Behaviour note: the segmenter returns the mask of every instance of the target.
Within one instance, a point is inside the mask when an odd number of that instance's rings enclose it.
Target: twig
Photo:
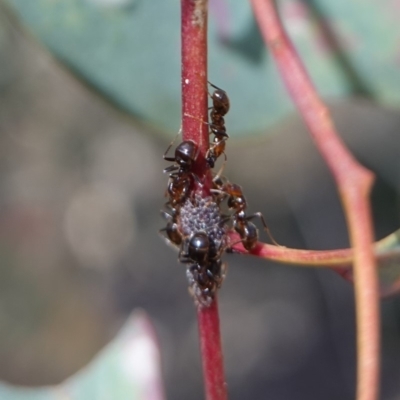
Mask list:
[[[207,113],[207,0],[181,0],[181,13],[182,23],[181,27],[182,47],[182,127],[184,140],[193,140],[199,147],[200,153],[195,165],[194,171],[204,184],[197,187],[198,192],[208,195],[211,182],[211,175],[206,165],[204,157],[209,147],[209,134],[207,126],[202,122],[208,120]],[[202,358],[206,400],[227,400],[227,393],[224,372],[219,323],[219,319],[217,298],[215,298],[210,307],[198,307],[198,318],[201,354]]]
[[[264,38],[277,62],[279,69],[293,100],[296,104],[308,127],[315,143],[331,171],[336,182],[343,204],[349,230],[351,243],[354,250],[354,263],[355,293],[357,320],[357,400],[376,400],[379,392],[380,336],[378,293],[378,283],[375,259],[372,248],[373,236],[369,195],[373,180],[373,174],[360,165],[348,151],[336,132],[327,107],[318,96],[293,46],[283,28],[276,11],[273,0],[251,0],[259,24]]]
[[[205,177],[209,179],[209,174],[204,157],[209,147],[209,134],[207,125],[203,122],[208,122],[207,107],[208,103],[207,84],[207,0],[181,0],[181,11],[182,23],[181,28],[182,52],[181,56],[182,60],[182,128],[184,140],[193,140],[199,147],[200,152],[194,170],[199,177]]]
[[[231,243],[237,243],[231,248],[237,253],[251,255],[277,262],[302,267],[329,268],[333,268],[351,269],[354,259],[354,250],[351,248],[331,250],[308,250],[289,248],[283,246],[279,246],[258,242],[257,246],[249,253],[240,241],[240,236],[236,233],[230,231],[229,235]],[[387,238],[385,238],[380,241],[374,243],[374,250],[377,261],[384,263],[389,261],[396,262],[400,262],[400,247],[386,249],[382,246]]]
[[[220,338],[220,334],[217,297],[216,296],[210,307],[205,307],[198,309],[198,316],[200,343],[203,365],[203,370],[205,381],[206,400],[227,400],[227,386],[225,382],[223,366],[223,356]]]

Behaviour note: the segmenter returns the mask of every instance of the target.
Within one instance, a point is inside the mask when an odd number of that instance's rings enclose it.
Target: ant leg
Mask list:
[[[226,263],[222,263],[220,270],[218,274],[214,274],[213,280],[214,280],[217,289],[221,288],[224,279],[225,279],[227,272],[227,265]]]
[[[223,226],[225,224],[231,220],[232,220],[232,216],[228,215],[221,215],[222,218],[220,222],[219,221],[219,225]]]
[[[168,167],[163,170],[163,173],[166,173],[174,171],[179,169],[179,166],[177,165],[172,165]],[[169,160],[165,158],[165,160],[170,161],[175,161],[175,159],[171,160]]]
[[[186,246],[184,246],[188,243],[184,243],[181,247],[181,248],[178,255],[178,260],[182,263],[193,263],[193,262],[189,257]]]
[[[196,173],[191,172],[191,174],[194,179],[199,185],[203,187],[204,186],[204,182],[202,182],[198,176],[199,175],[194,174]]]
[[[167,227],[163,228],[158,231],[158,233],[169,245],[171,243],[169,239],[166,235],[167,234],[163,234],[165,231],[166,233]]]
[[[214,183],[220,178],[223,171],[225,167],[227,161],[227,157],[224,151],[223,153],[225,158],[224,162],[219,170],[212,180],[213,184]],[[206,155],[206,159],[208,155],[208,152],[212,149],[209,149]]]
[[[178,258],[179,262],[182,263],[186,264],[190,263],[194,263],[192,262],[194,261],[188,258],[184,256],[186,255],[179,255]]]
[[[210,189],[210,192],[213,193],[218,194],[222,194],[226,195],[228,194],[224,191],[219,189]]]
[[[164,210],[160,210],[160,214],[168,221],[171,221],[173,218],[173,216]],[[161,230],[163,231],[167,229],[165,228],[163,229]]]
[[[246,217],[246,220],[250,220],[255,218],[256,217],[260,218],[264,227],[264,229],[267,233],[269,237],[273,243],[274,244],[280,247],[282,247],[274,238],[267,225],[263,216],[261,212],[258,212],[250,216]]]
[[[210,189],[210,193],[215,194],[221,195],[217,197],[217,202],[220,203],[225,200],[227,196],[229,196],[230,195],[226,192],[222,190],[218,189]],[[224,216],[224,218],[223,222],[227,222],[228,220],[232,218],[232,216]]]
[[[166,156],[173,144],[177,138],[182,132],[182,123],[181,126],[177,134],[173,140],[171,142],[165,152],[163,156],[164,160],[169,161],[175,161],[175,158],[170,157],[166,157]]]
[[[231,244],[227,244],[224,250],[225,251],[229,253],[240,253],[240,252],[232,248],[237,244],[242,243],[244,239],[240,239],[242,240],[239,240]]]
[[[179,250],[179,246],[171,241],[165,232],[167,231],[167,227],[163,228],[158,231],[159,236],[164,240],[166,244],[173,248],[177,251]]]
[[[171,201],[169,201],[165,203],[164,206],[169,212],[165,212],[165,210],[160,210],[161,214],[163,212],[167,214],[172,218],[175,216],[177,211],[170,202]]]

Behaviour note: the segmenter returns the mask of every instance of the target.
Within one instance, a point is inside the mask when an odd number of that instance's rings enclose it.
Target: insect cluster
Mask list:
[[[192,171],[200,151],[194,141],[182,141],[175,149],[174,157],[166,156],[173,144],[171,143],[164,154],[164,160],[174,163],[163,170],[170,175],[166,192],[168,199],[162,214],[167,219],[167,226],[160,231],[165,233],[166,239],[179,249],[179,261],[188,265],[187,274],[190,292],[198,305],[202,307],[208,307],[212,302],[216,292],[220,288],[225,275],[226,268],[221,259],[222,254],[231,248],[227,234],[232,228],[239,234],[244,247],[249,251],[255,248],[258,241],[258,230],[251,220],[258,217],[267,229],[262,213],[257,213],[250,215],[246,215],[247,203],[240,186],[229,181],[219,173],[214,175],[209,196],[203,197],[195,191],[195,184],[202,185],[200,178]],[[210,95],[212,102],[209,125],[210,133],[214,137],[205,156],[206,162],[210,169],[214,168],[217,159],[223,154],[226,162],[225,147],[226,141],[229,137],[226,131],[224,117],[230,109],[229,99],[225,91],[211,84],[215,91]],[[226,215],[222,213],[221,208],[223,204],[228,211]]]

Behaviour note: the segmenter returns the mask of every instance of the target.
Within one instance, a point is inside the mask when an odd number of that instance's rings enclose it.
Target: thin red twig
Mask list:
[[[207,0],[181,0],[181,17],[182,23],[181,27],[182,47],[182,128],[184,140],[193,140],[199,147],[200,152],[193,172],[205,183],[197,186],[197,190],[208,196],[211,180],[211,176],[204,157],[209,147],[209,134],[207,125],[203,121],[208,121],[207,110],[208,101],[207,96]],[[201,356],[202,358],[206,400],[227,400],[227,393],[224,373],[219,321],[218,305],[216,297],[210,307],[198,307],[198,318]]]
[[[373,174],[360,165],[348,151],[337,134],[328,110],[318,95],[290,40],[284,30],[275,8],[274,0],[251,0],[259,24],[264,38],[274,56],[281,74],[291,95],[306,123],[313,139],[321,154],[324,158],[334,177],[343,203],[349,229],[351,243],[354,250],[354,263],[355,293],[357,316],[357,400],[376,400],[379,392],[380,337],[377,270],[372,247],[373,235],[369,195],[373,180]]]
[[[249,253],[240,241],[240,236],[234,232],[229,232],[230,243],[236,243],[232,247],[235,252],[242,254],[252,255],[276,262],[302,267],[329,268],[333,268],[351,269],[354,259],[354,251],[352,248],[329,250],[309,250],[289,248],[283,246],[279,246],[258,242],[257,246]],[[400,248],[389,249],[385,249],[382,245],[386,238],[374,244],[374,249],[377,260],[383,262],[390,260],[399,260],[400,256]]]
[[[218,307],[217,297],[216,296],[210,307],[198,309],[198,316],[200,343],[203,365],[203,371],[205,378],[205,384],[206,400],[227,400],[227,387],[225,380],[223,366],[223,355],[220,338],[221,337],[219,324]]]
[[[204,123],[208,121],[207,66],[207,0],[181,0],[181,12],[182,22],[181,29],[182,51],[181,55],[182,59],[182,134],[184,140],[193,140],[199,147],[200,152],[195,167],[194,172],[200,177],[209,177],[209,174],[204,157],[209,147],[209,135],[208,126]]]

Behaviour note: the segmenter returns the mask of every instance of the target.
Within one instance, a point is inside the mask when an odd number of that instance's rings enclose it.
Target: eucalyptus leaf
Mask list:
[[[5,383],[0,383],[0,399],[5,400],[83,400],[91,399],[136,400],[164,400],[160,374],[160,356],[153,329],[147,316],[142,312],[136,312],[129,319],[115,339],[98,354],[92,362],[80,371],[59,385],[40,388],[30,388],[13,386]]]
[[[377,242],[374,247],[378,265],[378,272],[380,287],[380,294],[384,297],[400,293],[400,229],[399,229],[383,239]],[[353,282],[353,272],[350,265],[348,269],[338,268],[332,268],[337,272],[345,279]]]
[[[379,260],[379,275],[381,287],[381,291],[383,295],[389,295],[400,292],[400,230],[397,231],[378,242],[375,248],[376,250],[376,254]]]
[[[4,0],[9,4],[26,27],[53,53],[79,76],[120,107],[149,124],[170,134],[178,130],[180,123],[180,3],[174,0],[154,1],[132,0]],[[330,99],[356,94],[370,97],[396,107],[400,102],[399,53],[400,28],[397,18],[399,7],[398,2],[327,0],[282,0],[277,3],[286,26],[312,78],[323,97]],[[266,51],[248,1],[225,0],[221,1],[210,1],[209,80],[228,92],[232,106],[226,120],[230,136],[241,136],[253,133],[265,133],[266,129],[281,119],[293,109],[270,55]]]

